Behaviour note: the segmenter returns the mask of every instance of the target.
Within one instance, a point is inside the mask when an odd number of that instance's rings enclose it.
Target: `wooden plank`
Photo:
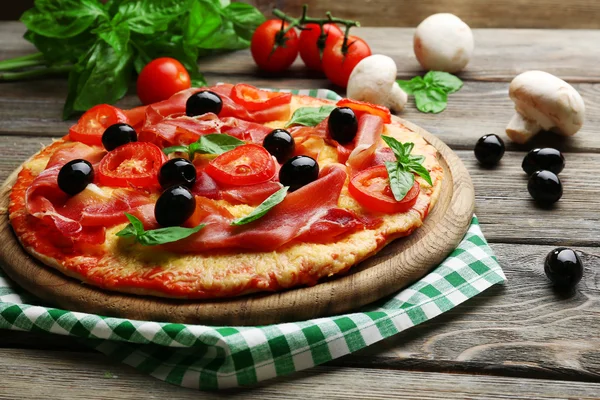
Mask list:
[[[597,43],[600,43],[600,30],[548,30],[526,29],[475,29],[474,33],[475,41],[475,51],[470,63],[460,75],[465,80],[510,81],[516,74],[533,69],[541,69],[572,82],[600,82],[600,65],[597,58]],[[305,69],[299,57],[290,70],[277,76],[261,73],[256,67],[248,50],[199,59],[199,66],[203,72],[214,75],[225,75],[228,81],[239,81],[266,78],[278,80],[303,79],[312,79],[320,77]],[[385,54],[393,58],[398,66],[400,78],[404,79],[423,73],[413,54],[412,39],[414,28],[358,28],[352,32],[368,41],[373,53]],[[21,37],[25,30],[22,24],[15,22],[0,22],[0,60],[30,53],[36,50]],[[322,85],[321,81],[314,82]]]
[[[405,399],[462,399],[466,398],[489,399],[547,399],[572,398],[589,399],[596,398],[600,388],[600,384],[583,382],[568,382],[552,380],[519,379],[478,375],[354,368],[325,366],[295,373],[289,377],[279,378],[259,384],[251,388],[201,393],[194,390],[173,386],[136,371],[130,367],[108,361],[103,355],[14,349],[0,350],[2,380],[0,384],[0,399],[85,399],[139,399],[141,394],[158,399],[166,398],[189,399],[283,399],[297,398],[308,399],[345,399],[349,398],[366,399],[400,398]]]
[[[277,7],[294,16],[299,16],[302,4],[309,4],[309,15],[316,17],[330,11],[337,17],[360,20],[363,26],[416,26],[425,18],[433,13],[447,12],[456,14],[472,27],[491,28],[577,28],[600,28],[600,22],[597,17],[600,12],[600,4],[592,0],[574,0],[569,2],[567,7],[561,0],[404,0],[374,0],[370,1],[352,0],[342,2],[330,0],[252,0],[251,3],[257,6],[268,16],[273,8]]]

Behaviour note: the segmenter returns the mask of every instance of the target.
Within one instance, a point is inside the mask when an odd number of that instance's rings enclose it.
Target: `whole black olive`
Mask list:
[[[102,136],[102,143],[106,150],[111,151],[120,146],[128,143],[137,141],[137,134],[133,127],[127,124],[123,123],[118,123],[110,126],[105,130]]]
[[[530,175],[539,170],[548,170],[558,175],[563,169],[565,165],[565,159],[563,155],[559,150],[552,148],[537,148],[530,151],[524,158],[522,164],[522,169],[529,175]]]
[[[486,166],[492,166],[497,164],[503,156],[505,151],[505,145],[502,139],[498,136],[494,134],[489,134],[481,137],[477,142],[474,149],[475,156],[480,163]]]
[[[583,265],[577,253],[571,249],[567,248],[557,248],[549,253],[545,259],[544,268],[545,273],[557,288],[565,289],[573,287],[582,279],[583,273]]]
[[[319,172],[319,165],[313,158],[301,155],[292,158],[285,162],[281,168],[279,174],[279,180],[282,185],[290,187],[289,192],[294,191],[305,185],[314,181],[318,178]]]
[[[328,130],[331,137],[339,143],[343,144],[351,142],[356,136],[358,129],[358,122],[355,113],[351,108],[345,107],[337,107],[330,113],[328,121]]]
[[[76,159],[65,164],[60,170],[57,179],[58,187],[64,192],[72,196],[76,195],[85,189],[94,179],[94,170],[92,166],[88,161],[81,159]]]
[[[528,182],[528,190],[533,199],[542,205],[550,205],[558,201],[562,197],[563,191],[562,184],[557,175],[550,171],[544,170],[533,172]]]
[[[158,223],[163,227],[176,226],[180,226],[195,212],[196,202],[195,198],[188,188],[181,186],[172,186],[164,191],[158,199],[155,206],[155,217]]]
[[[221,112],[223,106],[223,102],[220,96],[211,91],[201,91],[190,96],[186,103],[186,115],[191,117],[201,115],[208,113],[213,113],[217,115]]]
[[[263,147],[272,155],[277,158],[279,163],[283,163],[294,153],[295,147],[294,139],[288,131],[283,129],[275,129],[266,136],[263,141]]]
[[[196,175],[197,175],[195,166],[188,160],[183,158],[174,158],[163,164],[159,171],[158,178],[160,184],[164,189],[176,185],[181,185],[189,187],[193,186],[196,180]]]

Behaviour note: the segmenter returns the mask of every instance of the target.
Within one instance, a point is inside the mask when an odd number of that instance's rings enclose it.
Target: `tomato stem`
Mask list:
[[[329,23],[340,24],[346,26],[346,39],[349,32],[349,29],[354,26],[359,27],[360,25],[359,21],[341,19],[332,16],[331,12],[326,12],[326,18],[314,18],[307,15],[308,5],[304,3],[301,18],[293,18],[277,8],[273,9],[273,15],[281,19],[290,23],[290,25],[283,32],[284,35],[291,29],[295,27],[299,27],[299,29],[304,29],[305,25],[311,23],[318,24],[321,28],[321,35],[325,37],[327,36],[323,31],[323,25]]]

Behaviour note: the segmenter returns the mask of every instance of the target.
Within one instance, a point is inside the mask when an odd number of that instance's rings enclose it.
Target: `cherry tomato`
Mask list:
[[[311,69],[321,71],[323,70],[322,61],[322,54],[326,46],[330,45],[331,46],[336,42],[338,38],[344,36],[341,30],[336,24],[327,24],[323,25],[323,29],[327,35],[324,42],[320,43],[321,28],[318,24],[310,23],[305,25],[305,28],[300,32],[299,47],[299,53],[305,65]]]
[[[328,79],[333,83],[344,88],[346,87],[351,73],[355,66],[363,59],[371,55],[371,50],[365,41],[355,36],[349,36],[347,41],[348,45],[348,49],[346,54],[342,53],[344,38],[340,37],[334,44],[326,47],[323,54],[323,69]]]
[[[191,80],[188,72],[180,62],[172,58],[165,57],[153,60],[144,67],[139,75],[137,82],[137,93],[140,100],[143,104],[149,104],[168,99],[177,92],[187,89],[191,87]]]
[[[256,184],[267,181],[273,177],[276,171],[276,167],[272,157],[264,147],[253,144],[246,144],[220,155],[208,164],[205,171],[215,180],[219,183],[239,186]]]
[[[355,113],[359,117],[361,113],[366,113],[377,116],[381,117],[386,124],[391,123],[391,114],[389,109],[385,107],[378,105],[351,99],[345,98],[337,102],[337,107],[348,107],[352,109]]]
[[[254,59],[259,68],[269,72],[280,72],[289,68],[296,58],[298,54],[298,37],[294,29],[288,31],[283,38],[284,44],[278,45],[273,52],[273,49],[276,44],[276,38],[282,27],[282,20],[268,20],[259,26],[253,34],[251,42],[251,52]],[[286,21],[283,25],[283,29],[287,28],[289,24]]]
[[[259,111],[290,103],[292,97],[291,93],[273,92],[259,89],[253,86],[246,84],[235,84],[231,93],[231,97],[235,103],[245,107],[249,111]]]
[[[408,211],[416,203],[420,190],[420,185],[416,180],[413,186],[402,200],[398,202],[394,197],[389,184],[389,179],[386,167],[384,165],[380,165],[363,170],[358,173],[350,180],[349,191],[353,198],[366,208],[372,211],[387,213],[399,213]]]
[[[105,130],[110,126],[117,123],[130,123],[124,112],[120,109],[107,104],[102,104],[93,107],[83,114],[76,125],[72,126],[69,131],[70,140],[80,142],[89,145],[93,145],[102,146],[101,138]]]
[[[159,147],[153,144],[145,142],[132,142],[119,147],[107,154],[102,160],[98,168],[98,182],[102,185],[116,187],[154,187],[159,186],[158,177],[158,173],[162,165],[167,161],[167,157]]]

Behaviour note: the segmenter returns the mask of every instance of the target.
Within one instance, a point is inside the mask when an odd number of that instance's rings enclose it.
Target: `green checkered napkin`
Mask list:
[[[481,231],[477,219],[473,217],[472,223],[463,240],[444,262],[423,278],[395,295],[372,304],[354,313],[299,322],[253,327],[221,327],[140,321],[106,317],[46,307],[36,299],[8,280],[0,269],[0,328],[75,336],[106,355],[173,384],[198,389],[215,389],[247,385],[312,367],[359,350],[390,336],[435,317],[506,279]],[[321,90],[303,94],[336,99],[335,93]]]

